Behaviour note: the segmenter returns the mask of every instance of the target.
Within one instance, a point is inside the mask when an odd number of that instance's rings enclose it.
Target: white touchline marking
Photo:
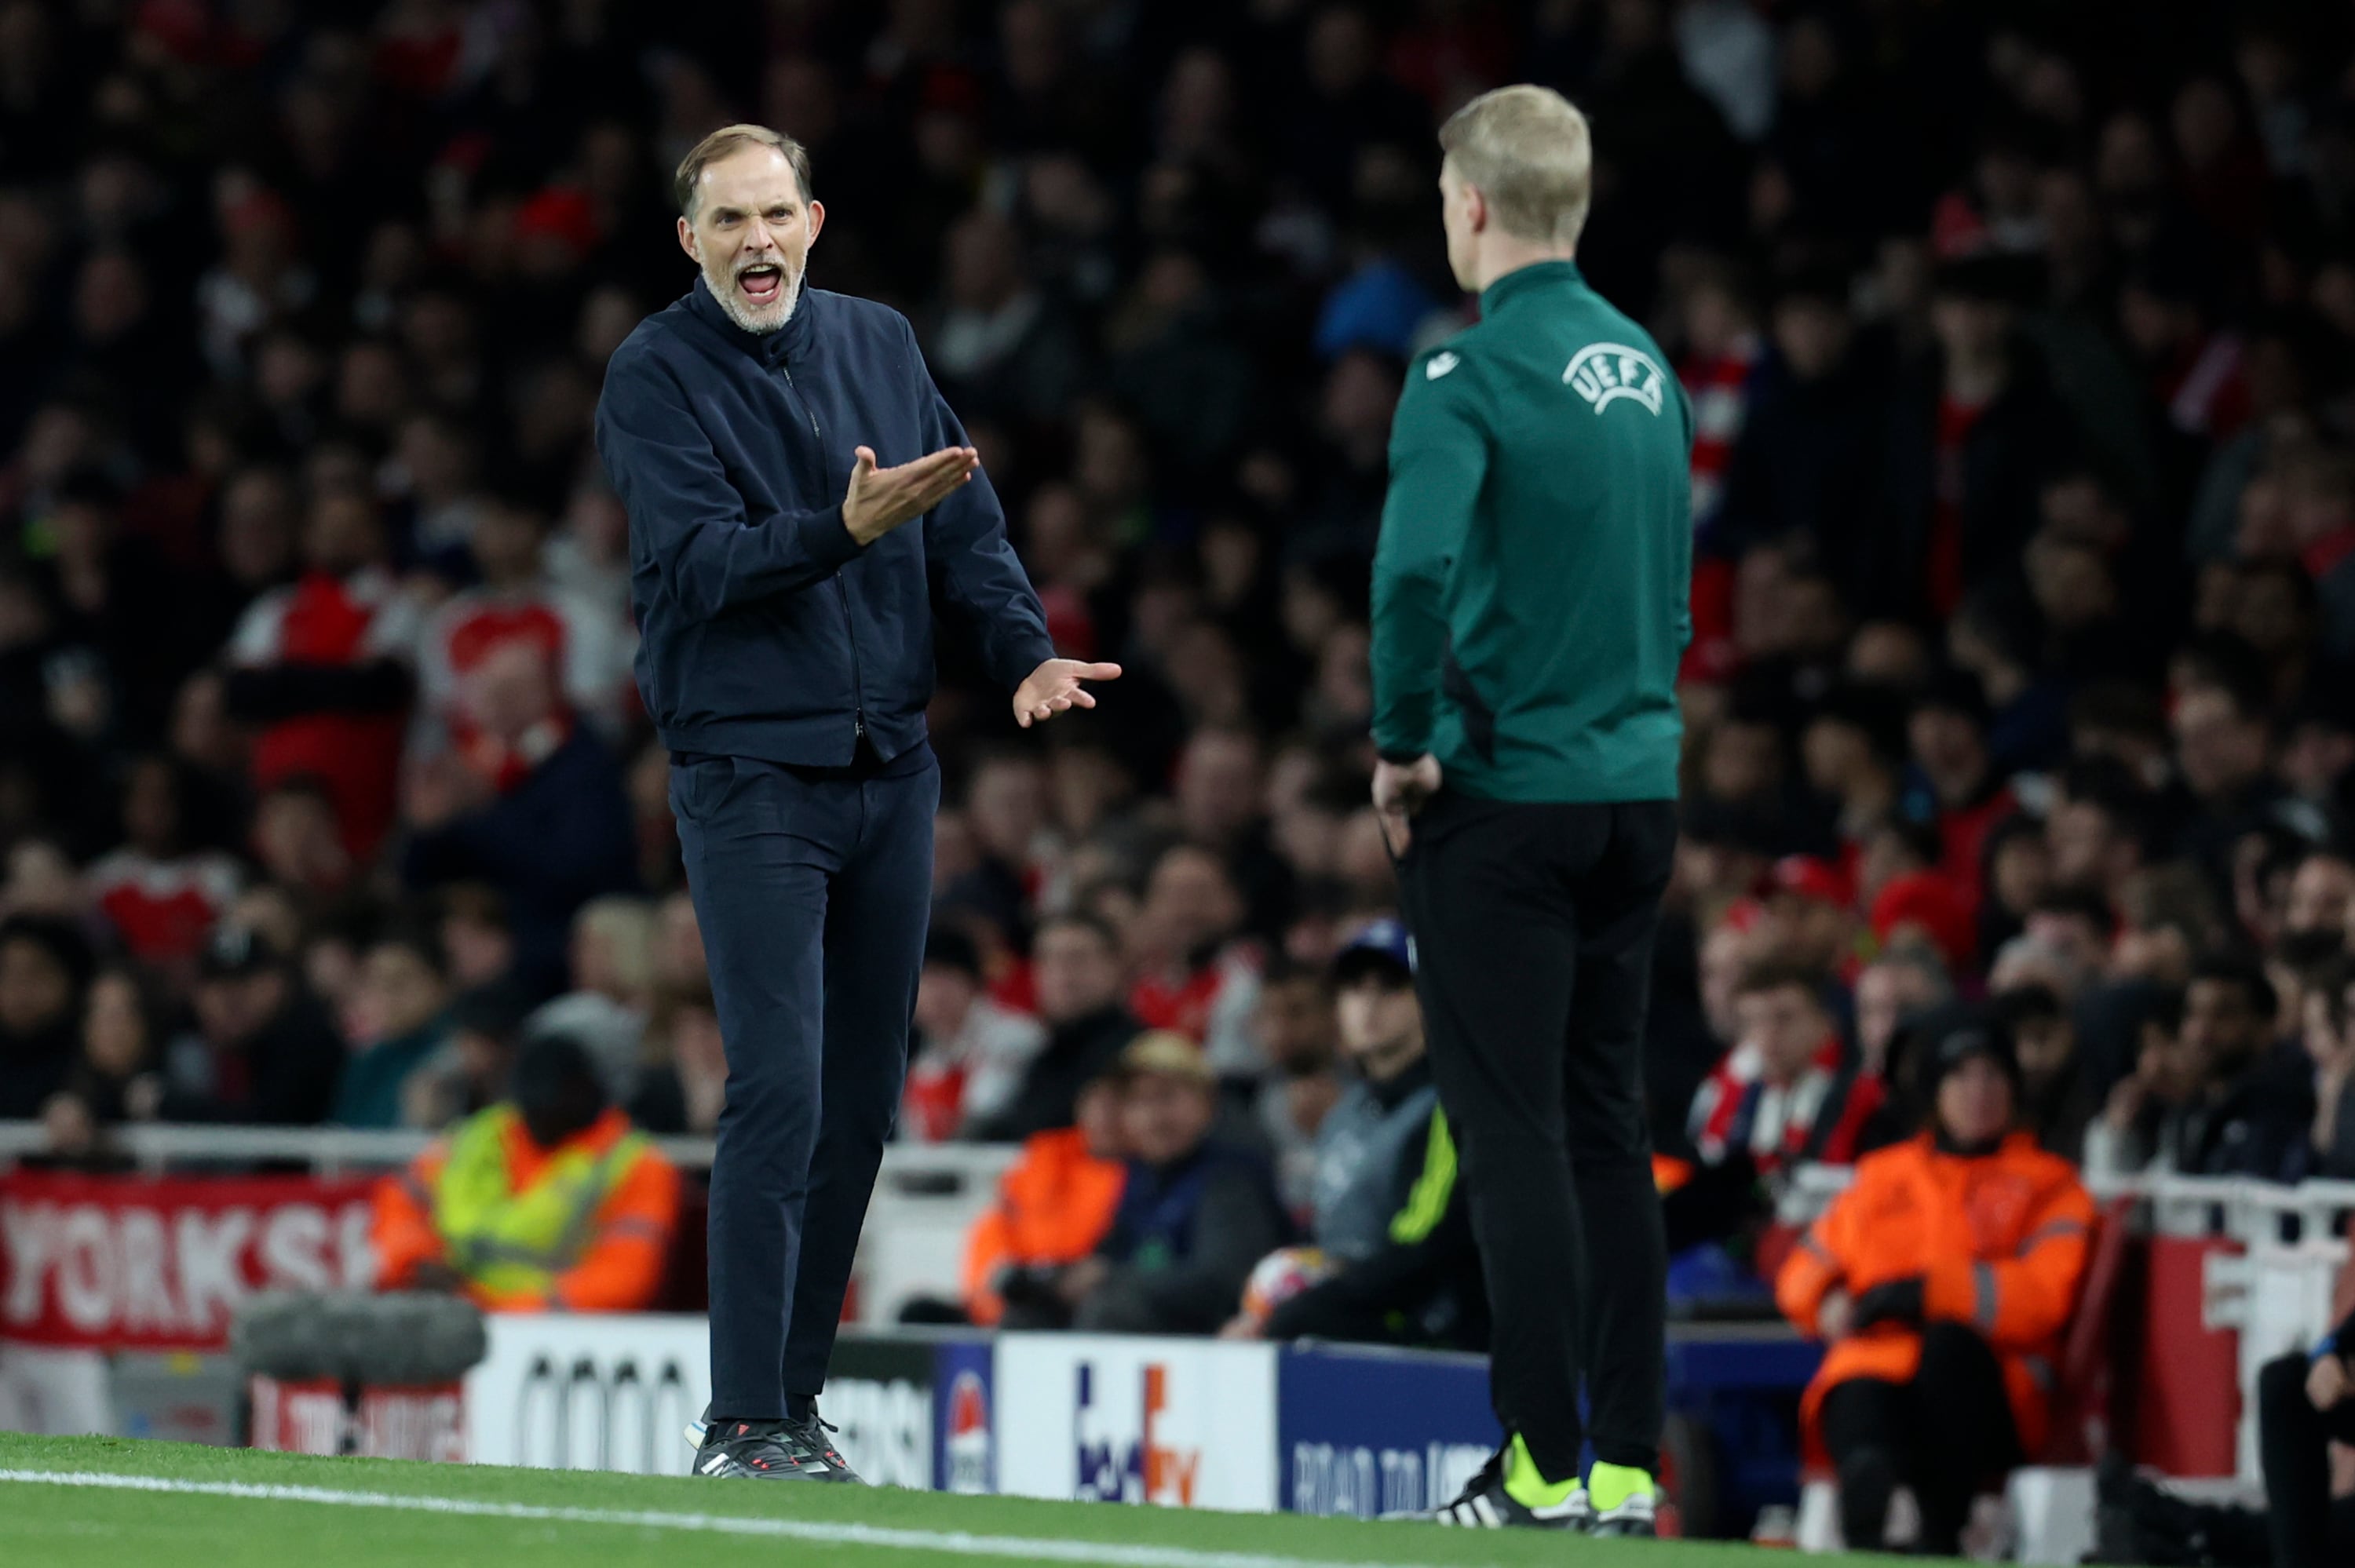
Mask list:
[[[232,1482],[205,1482],[101,1472],[0,1469],[0,1483],[34,1484],[400,1510],[450,1515],[703,1531],[989,1558],[1111,1565],[1114,1568],[1365,1568],[1365,1564],[1241,1552],[877,1527],[728,1515],[565,1508],[441,1497]],[[1386,1568],[1420,1568],[1409,1561],[1392,1560]]]

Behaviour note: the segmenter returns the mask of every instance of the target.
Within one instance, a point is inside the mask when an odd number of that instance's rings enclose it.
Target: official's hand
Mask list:
[[[1409,820],[1443,784],[1443,768],[1434,756],[1427,752],[1410,764],[1378,760],[1372,780],[1372,802],[1380,819],[1391,855],[1403,856],[1412,839]]]
[[[1219,1339],[1231,1340],[1255,1340],[1264,1338],[1264,1328],[1261,1320],[1248,1314],[1238,1314],[1221,1327],[1217,1335]]]
[[[1081,685],[1082,681],[1108,681],[1119,678],[1123,669],[1115,662],[1089,662],[1058,658],[1043,662],[1022,683],[1011,699],[1017,723],[1024,728],[1076,706],[1091,709],[1096,705],[1094,697]]]
[[[2339,1354],[2321,1355],[2313,1364],[2305,1388],[2310,1403],[2318,1412],[2331,1410],[2350,1393],[2350,1378],[2347,1363]]]
[[[873,449],[862,445],[855,449],[855,464],[843,506],[844,526],[862,546],[869,544],[932,509],[971,479],[977,467],[978,452],[972,447],[947,448],[893,468],[879,468]]]
[[[1851,1330],[1854,1314],[1852,1298],[1847,1290],[1836,1288],[1826,1296],[1819,1308],[1817,1322],[1817,1333],[1826,1342],[1835,1342],[1846,1337]]]

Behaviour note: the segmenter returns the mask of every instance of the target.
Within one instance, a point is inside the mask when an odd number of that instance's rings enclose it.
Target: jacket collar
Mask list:
[[[728,342],[768,367],[803,358],[812,337],[811,316],[815,307],[814,291],[807,285],[806,274],[795,309],[783,326],[772,334],[747,333],[730,319],[713,294],[699,269],[690,291],[683,302],[691,313]]]
[[[1557,260],[1534,262],[1516,269],[1493,281],[1479,297],[1480,315],[1485,319],[1493,315],[1507,303],[1523,294],[1561,286],[1583,286],[1582,275],[1573,260]]]

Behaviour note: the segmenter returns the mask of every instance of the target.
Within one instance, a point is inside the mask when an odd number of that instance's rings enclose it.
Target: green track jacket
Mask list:
[[[1412,365],[1393,423],[1389,488],[1372,578],[1373,735],[1382,756],[1400,761],[1435,752],[1452,789],[1516,802],[1619,802],[1675,798],[1681,726],[1674,679],[1689,631],[1691,410],[1661,351],[1646,332],[1592,291],[1572,261],[1544,261],[1507,273],[1482,294],[1482,320]]]

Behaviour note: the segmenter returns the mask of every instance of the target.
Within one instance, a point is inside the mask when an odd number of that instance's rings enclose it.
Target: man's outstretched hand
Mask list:
[[[879,468],[873,449],[861,445],[855,449],[855,465],[843,505],[843,525],[861,546],[866,546],[932,508],[970,480],[977,466],[979,453],[972,447],[955,447],[943,450],[892,468]]]
[[[1021,684],[1011,700],[1018,723],[1024,728],[1075,706],[1092,708],[1096,705],[1094,697],[1081,685],[1082,681],[1110,681],[1121,676],[1121,665],[1109,662],[1087,662],[1060,658],[1044,661]]]

